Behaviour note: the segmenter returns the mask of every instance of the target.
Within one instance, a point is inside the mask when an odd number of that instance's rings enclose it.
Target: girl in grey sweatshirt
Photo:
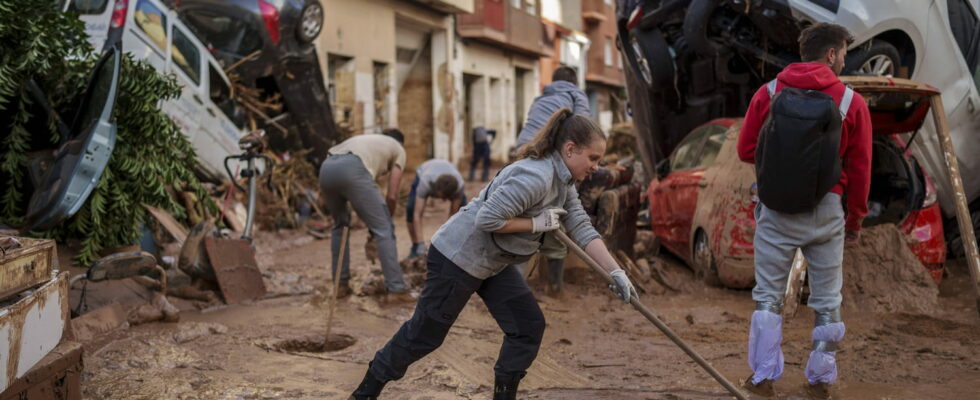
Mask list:
[[[607,142],[600,128],[590,119],[563,108],[555,113],[534,140],[522,149],[522,159],[506,167],[483,190],[478,197],[459,211],[436,232],[428,256],[426,281],[413,316],[375,356],[363,381],[352,395],[352,399],[375,399],[388,381],[401,379],[409,365],[439,347],[460,312],[474,292],[480,296],[505,334],[495,370],[494,400],[515,399],[518,384],[537,355],[545,327],[544,317],[532,293],[515,265],[526,261],[536,252],[544,233],[564,227],[572,239],[614,277],[616,284],[610,288],[627,303],[636,293],[631,283],[605,246],[582,207],[574,184],[596,171]]]

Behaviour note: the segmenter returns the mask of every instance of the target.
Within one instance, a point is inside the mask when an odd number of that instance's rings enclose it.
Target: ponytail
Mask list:
[[[578,146],[587,146],[596,138],[605,139],[605,135],[597,124],[589,118],[581,115],[573,114],[569,108],[561,108],[552,115],[544,127],[537,133],[532,141],[524,145],[518,150],[519,158],[526,158],[539,159],[545,157],[568,141]]]

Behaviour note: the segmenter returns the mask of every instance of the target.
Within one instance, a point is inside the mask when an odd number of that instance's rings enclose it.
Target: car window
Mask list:
[[[693,131],[679,143],[671,159],[670,168],[671,172],[696,168],[699,164],[700,155],[703,142],[711,130],[712,125],[706,125],[697,128]]]
[[[707,136],[704,142],[697,167],[700,168],[706,168],[713,164],[718,155],[725,140],[725,133],[727,132],[727,128],[721,125],[709,125]]]
[[[113,86],[113,82],[117,80],[119,72],[116,64],[110,60],[100,65],[98,70],[94,71],[85,97],[82,101],[74,122],[73,134],[78,134],[88,129],[102,118],[109,116],[112,110],[106,106],[112,107],[115,102],[110,97],[116,95],[112,92]]]
[[[73,0],[70,4],[68,10],[84,15],[88,14],[89,15],[93,14],[98,15],[103,13],[106,9],[109,0]]]
[[[205,10],[188,10],[183,16],[190,27],[197,33],[200,39],[223,56],[235,59],[240,59],[260,49],[262,45],[261,36],[252,26],[241,20],[224,15],[213,14]]]
[[[188,34],[178,27],[174,26],[173,35],[172,61],[196,84],[200,84],[200,60],[201,58],[198,47],[191,41]]]
[[[950,27],[952,33],[963,56],[970,70],[975,71],[977,67],[977,61],[978,55],[976,49],[977,45],[978,22],[978,18],[975,11],[967,0],[950,0],[947,4]]]
[[[134,14],[134,19],[138,27],[149,37],[152,42],[156,44],[161,51],[166,48],[167,40],[167,34],[166,27],[167,21],[165,13],[147,0],[140,0],[136,6]]]
[[[233,99],[231,89],[217,68],[211,63],[208,64],[209,74],[209,96],[213,103],[232,121],[240,128],[243,127],[236,111],[237,106]]]

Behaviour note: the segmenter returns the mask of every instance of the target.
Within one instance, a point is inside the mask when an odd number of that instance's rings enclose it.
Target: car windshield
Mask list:
[[[705,168],[711,164],[717,156],[718,153],[724,140],[724,133],[728,130],[724,126],[716,124],[707,124],[696,129],[683,139],[677,148],[671,159],[670,169],[672,172],[699,168]]]
[[[224,15],[214,14],[205,10],[189,10],[183,14],[188,24],[208,46],[216,51],[217,55],[222,58],[240,59],[260,49],[262,45],[260,34],[244,21]]]

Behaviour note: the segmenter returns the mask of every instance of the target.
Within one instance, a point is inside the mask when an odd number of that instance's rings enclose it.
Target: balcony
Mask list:
[[[539,16],[511,6],[509,0],[475,0],[472,13],[457,15],[457,28],[461,37],[480,41],[536,57],[547,54],[548,50],[545,46],[544,39],[544,26]]]
[[[582,17],[586,24],[598,24],[604,22],[613,15],[613,7],[605,3],[605,0],[582,0]]]
[[[424,4],[440,11],[452,14],[453,13],[469,13],[474,11],[474,0],[415,0],[415,2]]]

